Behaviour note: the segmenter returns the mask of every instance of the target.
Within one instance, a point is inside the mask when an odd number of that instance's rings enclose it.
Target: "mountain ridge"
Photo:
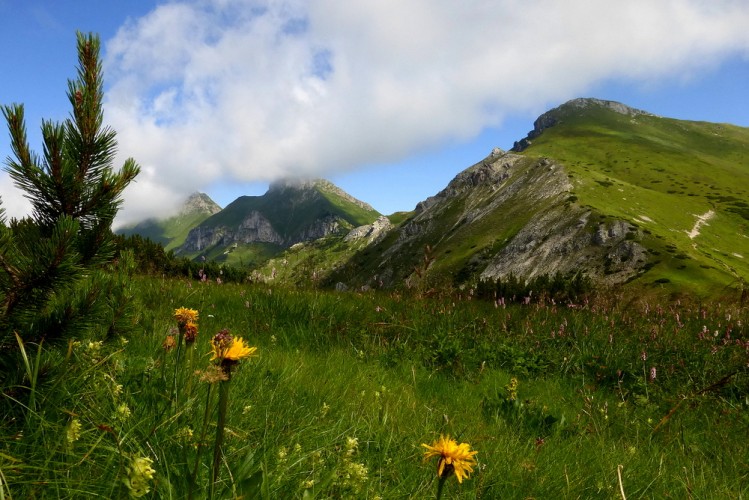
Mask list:
[[[338,234],[342,236],[355,227],[375,221],[381,215],[369,205],[351,196],[330,182],[322,179],[304,180],[292,180],[284,179],[271,184],[265,194],[258,196],[240,196],[221,211],[204,220],[190,231],[184,243],[176,250],[176,254],[194,257],[201,255],[224,261],[231,261],[238,255],[243,255],[239,247],[245,246],[247,260],[255,261],[273,255],[294,244]]]
[[[189,230],[207,218],[221,210],[220,206],[216,203],[206,193],[194,192],[186,198],[175,215],[161,218],[157,217],[152,217],[137,223],[119,228],[116,233],[126,236],[138,234],[164,246],[166,250],[172,250],[183,244]]]
[[[523,147],[506,152],[496,149],[486,158],[457,174],[442,191],[417,204],[417,208],[377,243],[360,250],[345,263],[317,270],[328,277],[327,285],[342,288],[416,286],[417,282],[464,287],[481,280],[507,279],[513,275],[525,280],[544,275],[583,272],[599,286],[631,286],[701,294],[715,293],[728,287],[742,287],[749,275],[747,223],[749,217],[749,129],[728,125],[665,118],[612,101],[587,98],[571,100],[539,116]]]
[[[326,180],[276,181],[262,197],[241,197],[201,223],[192,238],[206,239],[184,254],[231,262],[232,246],[242,245],[242,236],[227,230],[228,226],[265,234],[254,245],[265,245],[258,254],[238,260],[240,264],[251,266],[253,279],[344,288],[414,286],[418,283],[464,287],[482,280],[504,279],[513,275],[525,280],[556,273],[584,273],[601,286],[637,286],[707,294],[726,287],[743,286],[749,275],[749,238],[747,234],[749,187],[749,128],[666,118],[613,101],[579,97],[539,115],[532,130],[509,151],[495,148],[487,157],[458,173],[441,191],[418,203],[413,211],[383,217]]]

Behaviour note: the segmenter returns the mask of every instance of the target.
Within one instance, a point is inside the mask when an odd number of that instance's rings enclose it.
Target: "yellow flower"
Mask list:
[[[129,418],[131,415],[131,411],[127,404],[123,403],[123,404],[119,405],[117,409],[117,416],[123,420]]]
[[[188,322],[195,323],[198,321],[198,312],[197,310],[181,307],[175,310],[174,316],[177,322],[180,326],[186,325]]]
[[[245,346],[243,339],[240,337],[236,337],[231,346],[225,354],[223,359],[228,359],[233,361],[237,361],[246,357],[254,356],[256,351],[257,351],[257,347],[251,347]]]
[[[351,456],[353,456],[358,450],[358,438],[354,437],[347,437],[346,450],[346,455]]]
[[[146,479],[152,479],[155,471],[151,466],[153,462],[150,458],[144,457],[140,457],[134,459],[131,465],[131,470],[133,473]]]
[[[438,476],[442,478],[446,478],[454,472],[459,482],[462,483],[463,477],[467,478],[469,473],[473,472],[473,465],[476,465],[476,460],[474,456],[479,452],[471,451],[469,443],[463,443],[459,444],[448,436],[440,436],[439,440],[435,441],[432,445],[422,444],[427,450],[424,454],[424,459],[427,460],[433,457],[439,457],[437,468]]]
[[[178,431],[175,436],[176,439],[180,439],[188,441],[192,439],[194,434],[192,429],[188,426],[185,426]]]
[[[211,360],[219,360],[219,362],[237,362],[242,359],[247,357],[254,356],[258,347],[249,347],[245,345],[244,340],[240,337],[232,337],[226,330],[222,330],[211,340],[212,348],[212,356]]]

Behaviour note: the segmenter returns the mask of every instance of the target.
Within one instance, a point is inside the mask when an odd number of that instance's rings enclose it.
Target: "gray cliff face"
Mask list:
[[[283,244],[283,239],[274,229],[270,222],[259,211],[252,211],[240,224],[233,242],[250,243],[255,242],[266,243]]]
[[[380,241],[387,233],[393,227],[389,219],[385,216],[379,216],[372,224],[360,226],[353,229],[344,237],[344,241],[349,242],[364,241],[367,245],[374,244]]]
[[[223,226],[211,227],[198,226],[190,231],[182,249],[188,252],[202,251],[215,245],[229,245],[235,243],[272,243],[282,245],[285,241],[274,229],[269,221],[259,212],[253,211],[245,218],[237,228],[231,228]]]
[[[542,117],[553,113],[563,107],[572,108],[584,109],[596,106],[607,108],[620,114],[621,114],[633,117],[640,115],[646,115],[653,116],[651,113],[631,107],[615,101],[605,100],[594,98],[578,98],[571,100],[561,106],[542,115]]]
[[[223,236],[223,232],[218,228],[203,228],[199,226],[190,230],[186,239],[182,246],[180,247],[180,251],[198,251],[215,244],[220,241]]]
[[[236,243],[270,243],[285,247],[301,242],[322,238],[333,234],[337,234],[350,228],[350,224],[336,216],[329,216],[316,220],[310,225],[290,236],[285,238],[276,231],[270,221],[258,211],[253,211],[235,228],[221,226],[209,227],[199,226],[191,230],[182,248],[183,251],[190,252],[202,251],[216,245],[227,246]]]
[[[579,208],[556,207],[535,217],[499,252],[488,260],[488,264],[480,275],[480,279],[493,279],[504,278],[511,274],[528,278],[541,275],[582,272],[599,283],[611,285],[624,282],[637,274],[647,261],[646,250],[638,243],[627,239],[628,235],[637,229],[623,221],[614,221],[609,224],[602,224],[591,234],[589,220],[590,212]],[[603,239],[598,236],[603,233],[611,235]],[[620,233],[618,228],[627,228]]]
[[[197,252],[214,253],[224,247],[235,247],[239,244],[263,243],[276,245],[280,251],[297,243],[323,238],[332,235],[345,235],[352,227],[352,220],[361,220],[362,214],[353,210],[351,205],[371,211],[377,214],[370,206],[352,197],[328,181],[317,179],[313,180],[285,180],[274,182],[263,196],[242,196],[217,213],[202,222],[190,231],[183,245],[177,250],[182,253],[193,254]],[[199,205],[201,200],[196,194],[194,205]]]
[[[624,221],[607,219],[607,223],[595,223],[589,209],[574,204],[570,200],[574,186],[565,167],[547,158],[531,158],[511,153],[498,152],[457,175],[444,190],[418,205],[414,216],[398,228],[394,243],[383,249],[378,270],[378,279],[384,281],[386,286],[410,279],[414,265],[402,265],[401,256],[420,254],[427,243],[437,257],[431,267],[439,268],[441,259],[447,258],[466,241],[476,241],[463,267],[475,279],[498,279],[511,274],[528,279],[539,275],[582,271],[597,282],[605,284],[621,283],[637,274],[647,261],[646,251],[636,240],[639,234],[636,227]],[[491,244],[484,243],[493,236]]]
[[[461,215],[455,224],[461,226],[475,222],[499,209],[514,198],[521,197],[525,203],[537,203],[541,200],[572,189],[565,175],[555,175],[555,165],[545,159],[538,160],[531,168],[523,168],[518,165],[526,162],[525,157],[510,153],[506,153],[499,155],[492,155],[457,175],[444,190],[417,205],[416,216],[404,225],[401,236],[401,242],[435,228],[453,200],[466,199]]]
[[[351,226],[337,216],[327,216],[312,223],[312,224],[304,228],[298,233],[294,235],[293,239],[287,242],[289,246],[299,242],[313,240],[329,236],[333,234],[337,234]]]
[[[437,205],[445,200],[455,197],[482,185],[498,186],[510,176],[510,170],[513,164],[522,157],[505,153],[496,148],[489,157],[458,174],[448,185],[448,186],[437,194],[417,204],[415,211],[418,214],[429,211],[430,207]]]

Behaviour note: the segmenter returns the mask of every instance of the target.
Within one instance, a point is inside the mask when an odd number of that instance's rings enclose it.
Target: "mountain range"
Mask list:
[[[528,136],[517,141],[511,151],[496,150],[458,174],[442,191],[416,205],[415,211],[384,216],[325,180],[277,182],[262,196],[242,196],[221,210],[204,195],[195,194],[180,215],[160,220],[146,221],[121,232],[146,236],[189,258],[201,257],[247,267],[256,279],[299,283],[313,281],[341,287],[391,287],[423,280],[460,286],[484,279],[501,279],[510,275],[526,279],[544,275],[582,272],[600,286],[628,284],[703,294],[718,293],[728,287],[743,286],[749,276],[749,129],[732,125],[664,118],[611,101],[585,98],[572,100],[539,116]]]
[[[184,243],[191,229],[197,226],[207,218],[221,211],[221,207],[217,204],[205,193],[192,193],[184,203],[179,212],[175,215],[164,218],[153,217],[132,225],[126,226],[117,230],[118,233],[126,236],[137,234],[162,245],[168,250],[176,249]]]

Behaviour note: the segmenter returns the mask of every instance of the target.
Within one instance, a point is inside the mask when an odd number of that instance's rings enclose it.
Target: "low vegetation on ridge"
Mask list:
[[[537,122],[553,123],[533,138],[523,153],[555,158],[564,164],[570,176],[575,203],[589,207],[605,217],[622,219],[633,223],[650,254],[650,269],[644,281],[650,282],[673,283],[675,289],[681,288],[703,293],[713,293],[721,287],[745,283],[749,274],[749,214],[746,201],[749,197],[749,129],[730,125],[669,119],[625,108],[623,112],[614,111],[603,101],[581,99],[568,103],[544,115]]]

